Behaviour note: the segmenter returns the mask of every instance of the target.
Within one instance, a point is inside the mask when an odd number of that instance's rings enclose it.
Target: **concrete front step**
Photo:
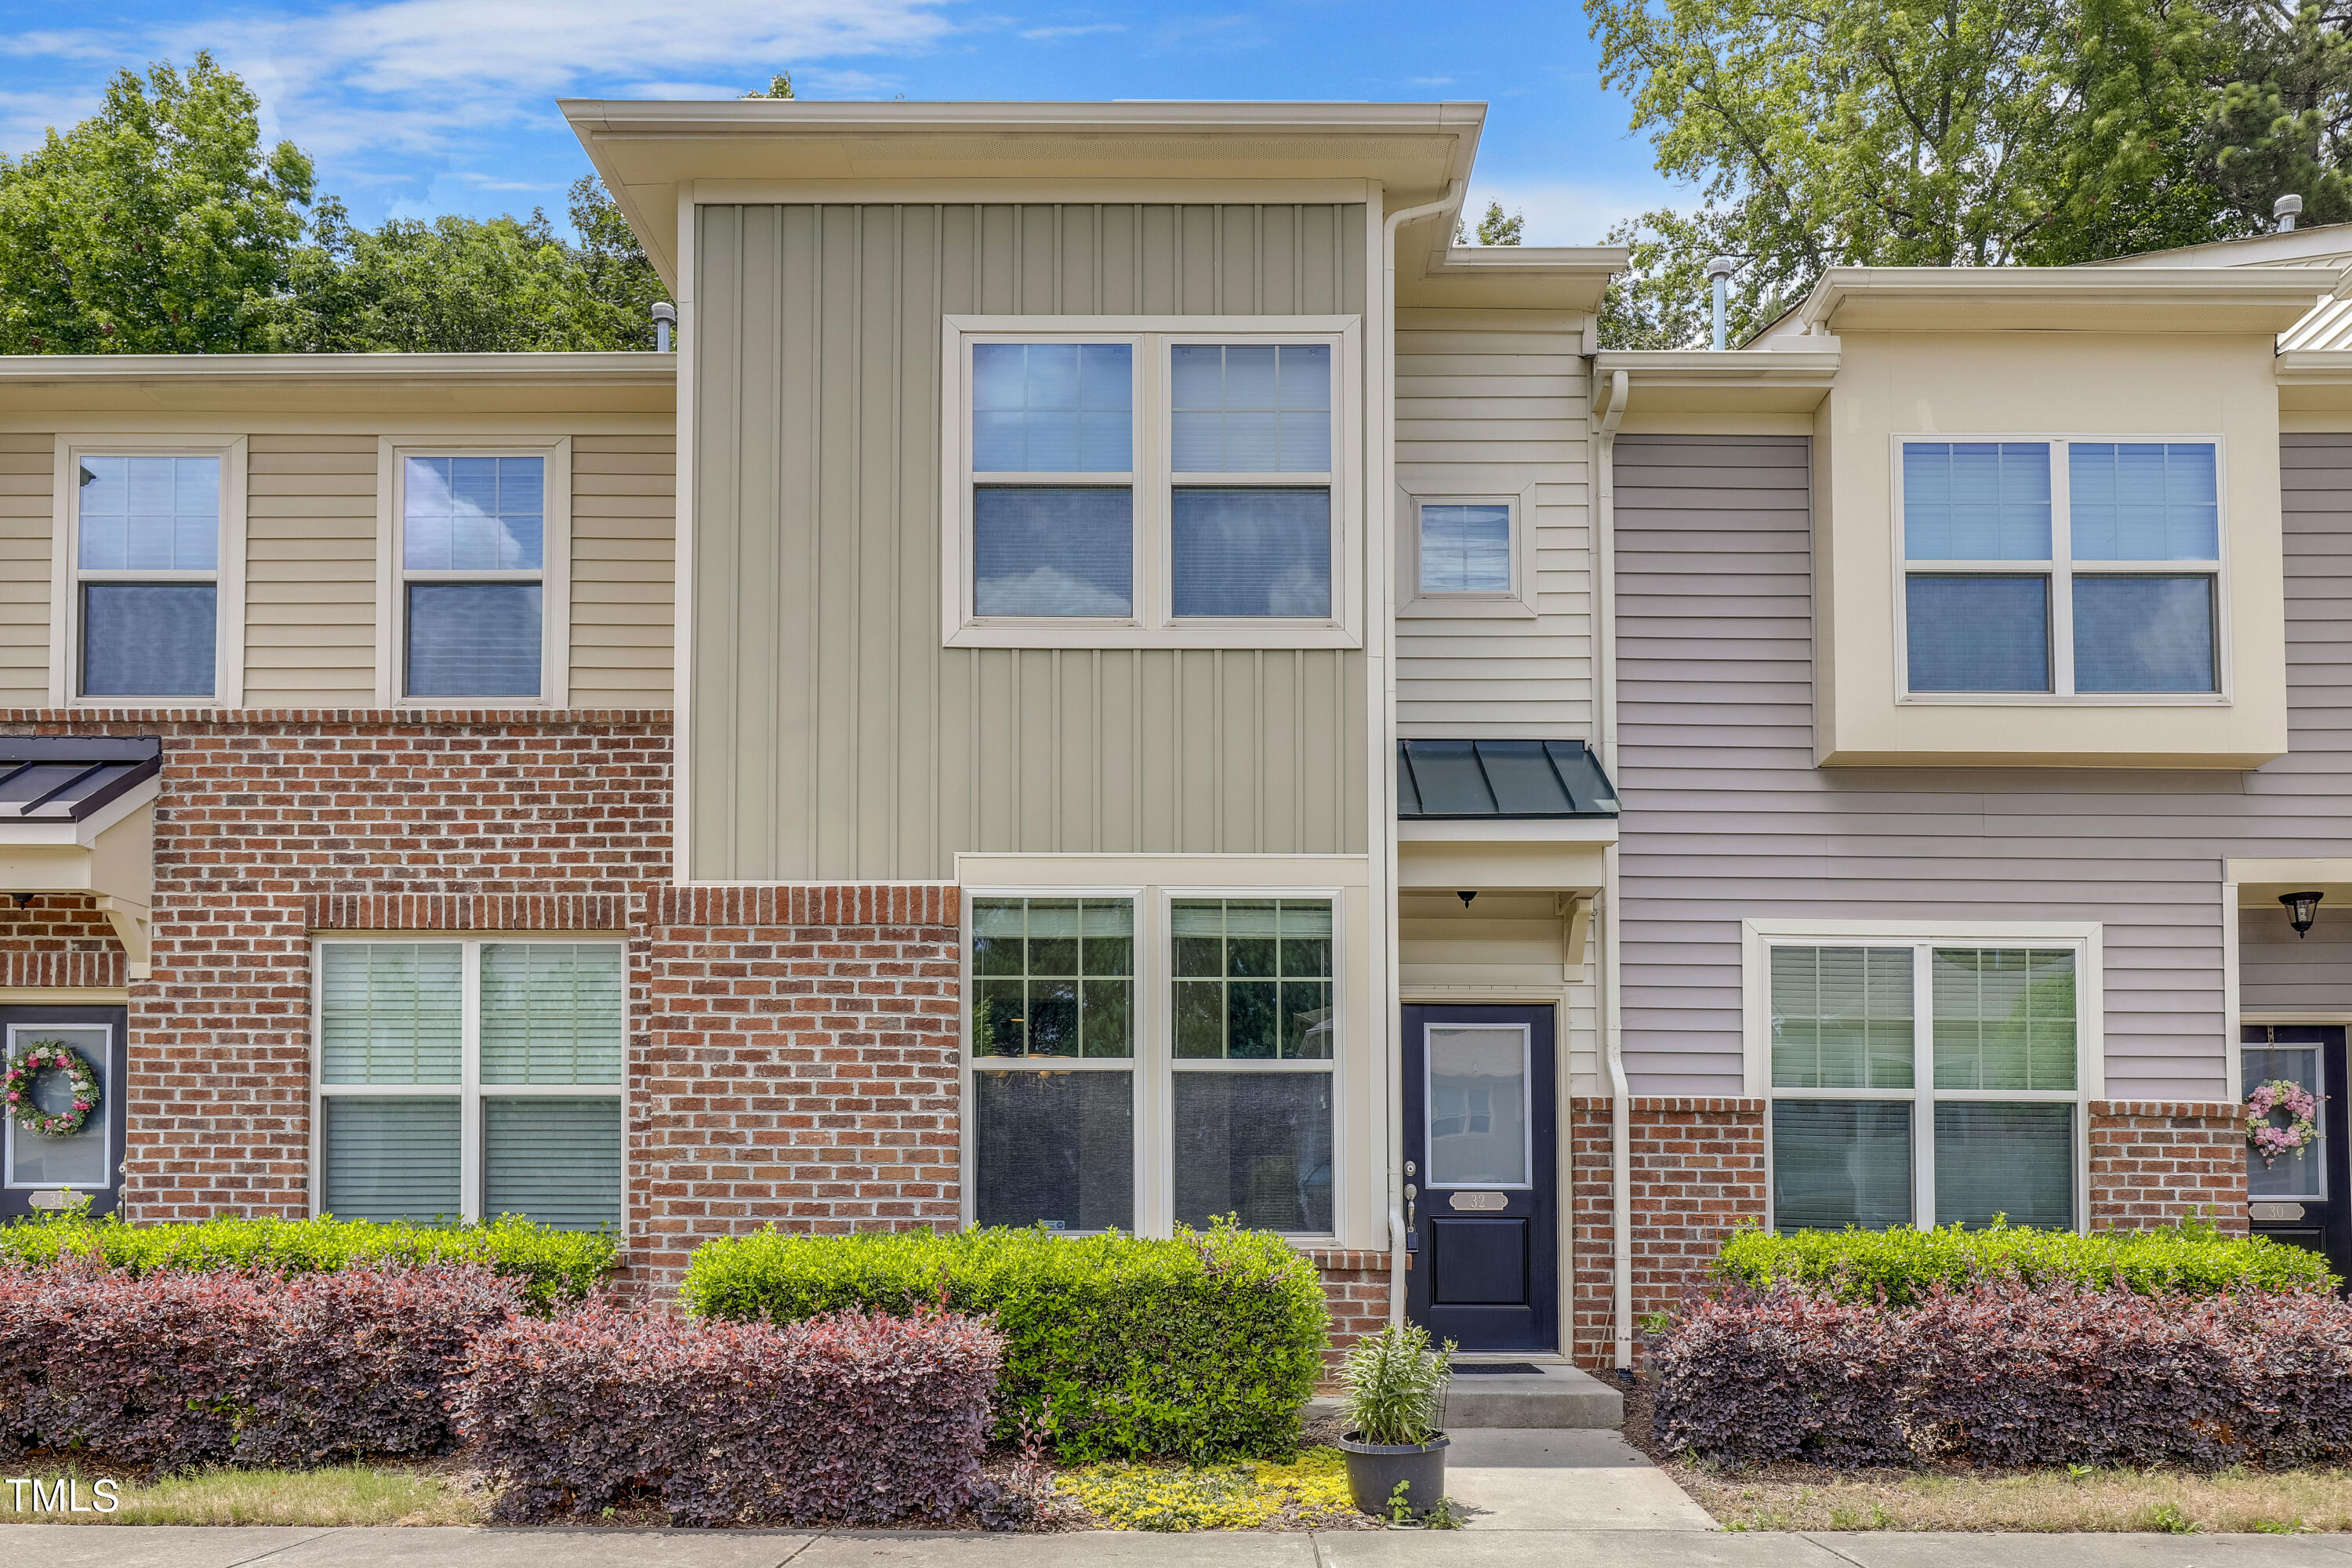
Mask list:
[[[1448,1432],[1488,1428],[1615,1429],[1622,1426],[1622,1396],[1618,1388],[1569,1364],[1537,1362],[1534,1373],[1486,1373],[1455,1372],[1447,1392],[1442,1423]],[[1306,1413],[1309,1417],[1339,1415],[1340,1401],[1327,1395],[1311,1401]]]

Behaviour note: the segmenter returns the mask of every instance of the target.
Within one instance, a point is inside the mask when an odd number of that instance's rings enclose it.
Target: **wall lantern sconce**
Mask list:
[[[2286,893],[2279,896],[2279,901],[2287,908],[2292,927],[2299,938],[2305,936],[2314,924],[2316,909],[2325,895],[2318,889]]]
[[[1464,890],[1456,892],[1466,911],[1478,894],[1476,890]]]

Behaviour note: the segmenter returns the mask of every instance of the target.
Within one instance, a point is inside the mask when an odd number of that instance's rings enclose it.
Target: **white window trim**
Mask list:
[[[1398,579],[1402,597],[1395,614],[1402,618],[1535,618],[1539,615],[1536,581],[1537,563],[1533,525],[1536,485],[1531,481],[1516,492],[1402,489],[1403,504],[1399,514],[1407,523],[1400,531]],[[1442,592],[1424,590],[1421,584],[1421,508],[1432,505],[1498,505],[1508,506],[1511,585],[1506,591]]]
[[[123,1176],[119,1167],[125,1155],[115,1137],[110,1106],[101,1103],[89,1113],[99,1121],[104,1147],[104,1178],[95,1184],[56,1181],[21,1182],[14,1180],[14,1149],[17,1139],[39,1135],[26,1131],[11,1115],[0,1143],[0,1186],[10,1191],[59,1190],[103,1194],[110,1190],[120,1194]],[[91,1064],[104,1077],[121,1038],[117,1023],[84,1020],[9,1024],[0,1037],[0,1061],[14,1059],[20,1041],[26,1046],[51,1031],[100,1029],[108,1036],[101,1061]],[[106,1085],[111,1094],[126,1093],[128,1085],[118,1082]],[[10,991],[5,999],[12,1005],[19,1005],[22,991]]]
[[[311,1100],[308,1189],[309,1213],[314,1217],[322,1213],[325,1101],[332,1098],[455,1099],[460,1102],[460,1216],[468,1222],[482,1218],[483,1163],[482,1100],[507,1098],[616,1099],[622,1110],[621,1164],[617,1208],[620,1233],[626,1234],[634,1154],[628,1130],[627,1082],[605,1084],[499,1084],[485,1089],[479,1079],[481,950],[486,946],[530,943],[613,946],[624,953],[624,1009],[628,991],[626,934],[612,932],[510,932],[372,931],[314,935],[310,957],[310,1058]],[[459,1084],[327,1085],[323,1080],[323,952],[330,946],[383,943],[458,945],[461,949],[461,1047]],[[623,1079],[627,1078],[627,1046],[624,1039]]]
[[[248,441],[243,436],[150,434],[133,435],[60,434],[55,437],[52,597],[50,616],[49,698],[51,707],[237,709],[244,701]],[[213,572],[141,572],[119,574],[119,580],[208,582],[215,584],[215,685],[212,696],[88,697],[81,696],[79,462],[91,457],[216,457],[221,468],[216,564]]]
[[[491,710],[569,707],[572,466],[571,437],[490,440],[463,436],[444,439],[413,437],[378,438],[376,693],[379,707],[439,710]],[[545,464],[542,568],[538,572],[457,574],[471,581],[536,580],[541,584],[541,691],[537,697],[410,697],[404,694],[406,570],[404,565],[404,458],[540,457]]]
[[[2219,433],[2120,434],[2016,432],[1994,434],[1912,433],[1889,437],[1896,702],[1928,706],[2099,706],[2219,707],[2232,703],[2229,480],[2224,437]],[[2097,444],[2208,444],[2215,450],[2219,558],[2210,561],[2083,563],[2079,569],[2086,575],[2210,575],[2214,582],[2215,690],[2211,692],[2074,692],[2071,582],[2079,566],[2073,558],[2067,447],[2077,441]],[[2047,563],[1941,561],[1913,563],[1908,560],[1905,516],[1903,447],[1912,442],[2045,444],[2051,448],[2052,556]],[[2043,576],[2049,583],[2052,690],[2045,692],[1912,692],[1907,682],[1907,575],[1931,574]]]
[[[1021,317],[947,315],[943,320],[941,423],[943,646],[977,647],[1193,648],[1354,647],[1362,646],[1363,451],[1360,317]],[[970,426],[971,347],[978,342],[1118,342],[1132,343],[1135,353],[1132,617],[982,619],[972,613],[972,524]],[[1183,475],[1185,485],[1328,485],[1331,500],[1331,616],[1324,618],[1175,619],[1171,613],[1169,415],[1171,374],[1167,349],[1183,343],[1245,344],[1257,342],[1328,344],[1333,349],[1333,466],[1328,475]],[[1115,475],[1074,475],[1070,482],[1118,483]]]
[[[1743,1084],[1745,1096],[1766,1101],[1766,1229],[1773,1226],[1770,1103],[1784,1094],[1770,1084],[1770,948],[1777,946],[1874,946],[1915,951],[1915,1037],[1919,1064],[1928,1068],[1933,1010],[1927,1006],[1928,951],[1933,946],[2066,947],[2076,952],[2076,1087],[2072,1090],[1937,1090],[1931,1070],[1917,1070],[1909,1091],[1865,1089],[1790,1089],[1785,1098],[1913,1102],[1913,1225],[1931,1226],[1935,1211],[1933,1107],[1938,1100],[2074,1104],[2074,1229],[2084,1230],[2089,1222],[2089,1106],[2105,1098],[2103,926],[2095,922],[1810,921],[1748,918],[1742,924]]]
[[[1333,1231],[1283,1234],[1299,1247],[1332,1247],[1347,1207],[1345,1046],[1351,1026],[1346,1005],[1345,889],[1335,886],[1042,885],[966,886],[961,935],[961,1104],[969,1127],[974,1103],[974,1074],[983,1063],[1053,1070],[1130,1071],[1134,1089],[1133,1235],[1162,1238],[1174,1235],[1173,1079],[1179,1071],[1321,1073],[1332,1078]],[[1173,1004],[1172,906],[1177,900],[1196,899],[1327,900],[1332,907],[1333,1053],[1322,1062],[1175,1060],[1172,1036]],[[979,1058],[972,1051],[973,982],[971,958],[974,910],[982,900],[1039,899],[1131,899],[1135,912],[1133,1055],[1128,1058]],[[976,1225],[976,1135],[961,1139],[961,1223]]]

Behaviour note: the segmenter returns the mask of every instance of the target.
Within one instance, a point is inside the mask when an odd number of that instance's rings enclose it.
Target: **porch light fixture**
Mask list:
[[[1466,911],[1478,893],[1474,890],[1461,890],[1457,893]]]
[[[2299,938],[2305,936],[2314,924],[2316,908],[2325,895],[2317,889],[2285,893],[2279,896],[2279,901],[2287,908],[2292,927]]]

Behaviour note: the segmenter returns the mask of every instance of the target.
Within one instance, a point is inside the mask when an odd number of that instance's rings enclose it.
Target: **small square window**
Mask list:
[[[1512,590],[1512,505],[1507,501],[1486,502],[1422,502],[1418,508],[1420,545],[1419,590],[1422,594],[1507,594]]]

